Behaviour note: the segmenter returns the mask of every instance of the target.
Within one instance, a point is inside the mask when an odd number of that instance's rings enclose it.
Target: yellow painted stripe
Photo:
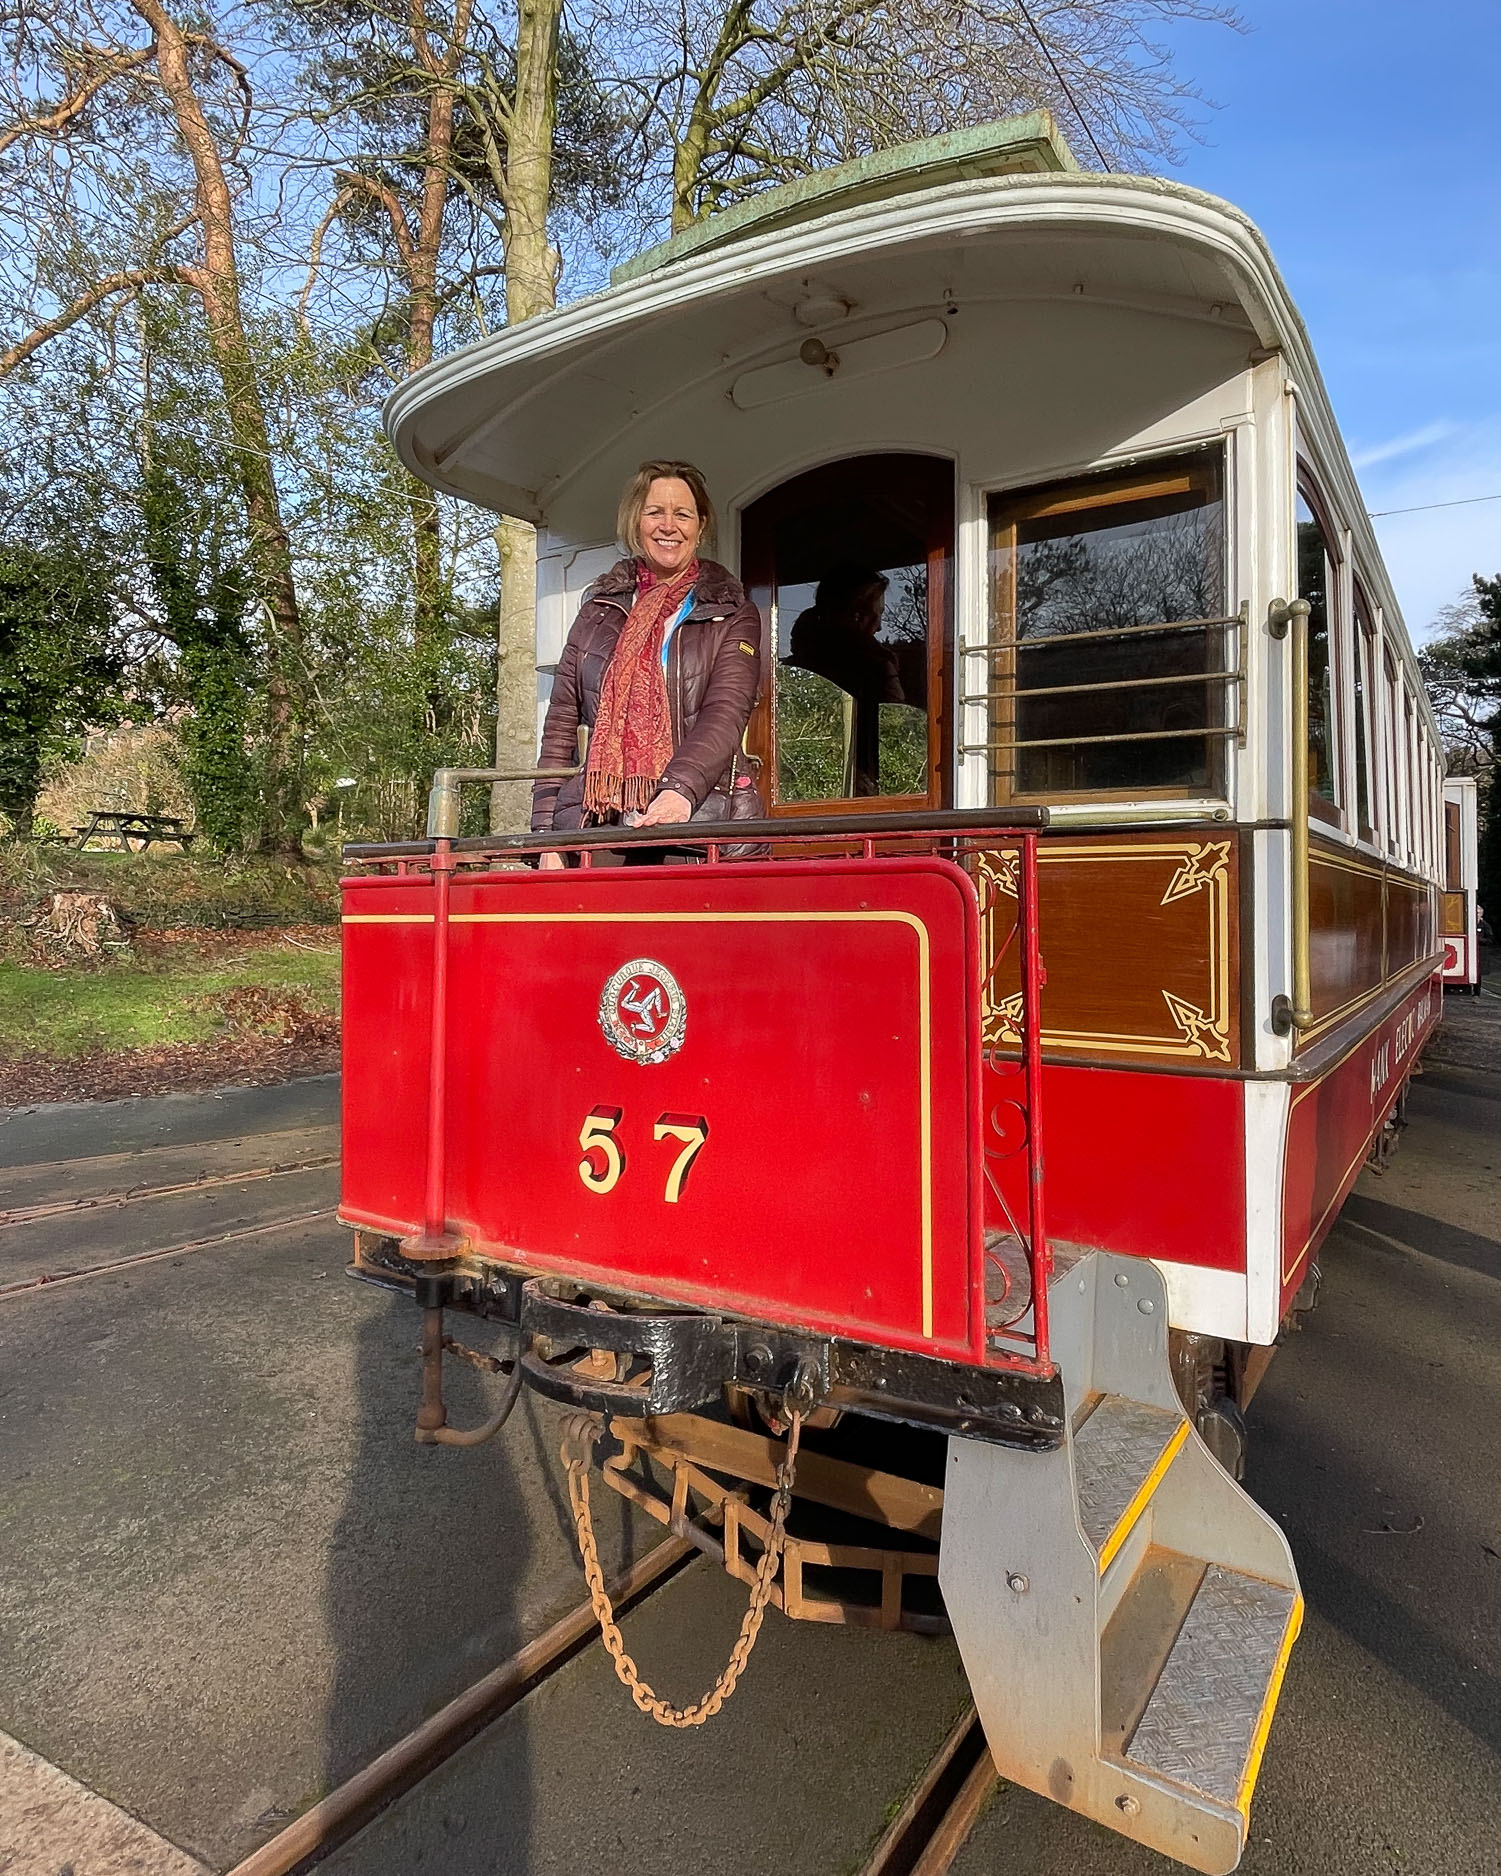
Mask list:
[[[1269,1682],[1236,1803],[1245,1825],[1249,1829],[1249,1807],[1291,1651],[1301,1628],[1304,1611],[1304,1599],[1299,1594],[1295,1600],[1283,1638],[1274,1670]]]
[[[1188,1436],[1189,1424],[1182,1419],[1102,1547],[1099,1560],[1100,1574],[1104,1572],[1129,1535]]]

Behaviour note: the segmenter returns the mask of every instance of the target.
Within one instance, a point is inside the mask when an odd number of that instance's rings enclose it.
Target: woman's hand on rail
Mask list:
[[[690,819],[693,811],[692,804],[689,799],[674,789],[664,789],[655,796],[643,814],[638,825],[644,827],[685,823]]]
[[[544,851],[539,857],[539,870],[565,870],[566,864],[562,855],[552,851]]]

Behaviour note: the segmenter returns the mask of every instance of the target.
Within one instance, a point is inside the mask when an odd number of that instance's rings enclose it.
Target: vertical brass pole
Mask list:
[[[1312,1026],[1309,879],[1309,773],[1308,626],[1311,607],[1306,599],[1289,602],[1273,601],[1267,625],[1275,638],[1290,634],[1291,737],[1290,868],[1290,912],[1293,978],[1291,1021],[1295,1030]]]

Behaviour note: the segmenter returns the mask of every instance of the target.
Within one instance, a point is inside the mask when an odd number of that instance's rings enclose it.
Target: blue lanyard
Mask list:
[[[694,602],[694,592],[690,590],[678,612],[664,630],[662,649],[662,659],[664,670],[667,668],[670,643],[673,635],[691,609]]]

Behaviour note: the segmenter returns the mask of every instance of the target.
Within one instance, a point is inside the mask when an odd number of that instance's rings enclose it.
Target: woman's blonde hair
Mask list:
[[[620,502],[617,525],[618,537],[632,555],[642,555],[643,549],[640,533],[640,521],[651,485],[657,479],[677,479],[687,484],[691,490],[702,527],[701,545],[713,544],[716,526],[716,516],[703,475],[695,466],[685,462],[652,460],[642,464],[627,484]]]

